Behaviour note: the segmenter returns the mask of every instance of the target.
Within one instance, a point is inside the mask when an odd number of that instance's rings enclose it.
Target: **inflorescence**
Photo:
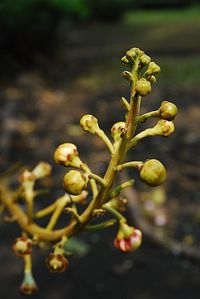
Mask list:
[[[69,263],[68,258],[69,252],[65,249],[70,238],[82,230],[94,231],[118,224],[118,231],[114,241],[114,246],[122,252],[134,252],[142,243],[142,233],[140,229],[129,225],[122,213],[125,209],[126,201],[120,195],[122,190],[135,184],[133,179],[116,186],[117,174],[127,168],[136,168],[141,181],[150,186],[158,186],[166,180],[166,170],[162,163],[154,158],[144,161],[125,161],[128,152],[132,150],[143,138],[150,136],[170,136],[174,130],[173,120],[177,113],[177,106],[169,101],[163,101],[158,109],[144,114],[140,114],[140,108],[143,98],[151,92],[153,86],[156,82],[156,77],[161,70],[159,66],[147,55],[141,50],[137,48],[131,48],[121,60],[124,66],[129,69],[121,73],[130,86],[131,91],[129,100],[122,97],[120,101],[121,105],[125,111],[124,121],[118,121],[111,128],[111,138],[100,128],[98,120],[95,116],[88,114],[81,117],[80,125],[83,130],[99,137],[106,145],[110,154],[110,160],[104,176],[93,173],[87,164],[81,160],[77,146],[69,142],[59,145],[56,149],[54,155],[55,162],[68,169],[63,179],[63,196],[59,197],[51,204],[45,208],[35,211],[34,202],[39,192],[35,187],[36,181],[42,179],[51,174],[51,166],[47,163],[41,162],[32,170],[25,169],[19,178],[19,187],[14,191],[9,188],[9,184],[0,183],[0,190],[1,210],[9,212],[10,218],[18,224],[21,229],[22,233],[15,241],[12,248],[16,255],[24,259],[24,278],[20,289],[23,294],[34,294],[37,290],[37,286],[32,274],[32,252],[35,246],[41,247],[46,245],[52,249],[46,259],[47,268],[52,272],[64,272]],[[142,123],[153,117],[159,119],[155,125],[136,134],[136,128]],[[56,226],[62,213],[68,213],[70,217],[65,226],[58,229]],[[49,216],[49,221],[46,227],[39,226],[37,219]],[[111,219],[102,222],[100,218],[106,214],[113,215]],[[20,206],[23,199],[24,207]]]

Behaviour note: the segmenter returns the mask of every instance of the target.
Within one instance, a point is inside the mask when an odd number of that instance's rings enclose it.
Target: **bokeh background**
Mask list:
[[[169,139],[151,138],[142,142],[132,154],[132,159],[158,158],[168,167],[168,180],[163,189],[167,200],[164,214],[170,226],[170,233],[179,240],[195,246],[199,246],[200,234],[200,191],[199,186],[200,104],[200,10],[199,1],[178,0],[30,0],[0,0],[0,152],[0,166],[2,172],[17,162],[33,167],[40,159],[54,164],[55,177],[47,182],[52,189],[51,194],[41,199],[44,204],[48,202],[48,197],[55,198],[63,193],[61,181],[64,170],[53,163],[53,151],[58,144],[69,141],[77,144],[82,158],[98,173],[104,172],[108,156],[105,148],[97,138],[83,134],[78,125],[80,117],[85,113],[92,113],[98,117],[103,128],[108,134],[113,123],[123,119],[123,113],[118,102],[121,96],[129,97],[129,87],[121,77],[122,68],[120,59],[130,47],[139,47],[152,57],[161,67],[162,71],[151,95],[144,99],[143,112],[158,108],[161,101],[166,100],[172,101],[178,106],[179,114],[176,119],[176,131]],[[115,250],[113,244],[116,228],[92,235],[84,233],[81,237],[82,241],[87,243],[89,249],[82,258],[74,256],[71,260],[69,269],[63,274],[49,274],[44,262],[47,252],[35,251],[34,256],[34,273],[40,289],[35,298],[102,299],[139,299],[168,298],[197,299],[200,293],[200,261],[179,256],[178,252],[167,251],[145,237],[141,249],[133,255],[122,255]],[[12,240],[21,233],[15,225],[1,222],[1,248],[0,252],[1,270],[0,297],[21,298],[17,291],[22,278],[22,263],[11,251]],[[172,209],[192,211],[188,214],[183,213],[174,222]],[[141,194],[151,194],[151,190],[146,188],[136,180],[138,189]],[[129,222],[134,224],[134,218],[130,208],[128,214]]]

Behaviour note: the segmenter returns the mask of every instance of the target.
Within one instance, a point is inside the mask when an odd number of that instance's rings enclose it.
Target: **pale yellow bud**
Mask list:
[[[80,124],[81,128],[85,131],[89,131],[90,133],[95,134],[99,132],[100,130],[99,125],[98,127],[98,122],[97,118],[92,115],[88,114],[87,114],[83,116],[82,116],[80,120]]]
[[[37,178],[35,179],[40,179],[45,177],[49,175],[50,175],[52,168],[50,164],[43,162],[39,162],[37,166],[33,169],[32,174]]]

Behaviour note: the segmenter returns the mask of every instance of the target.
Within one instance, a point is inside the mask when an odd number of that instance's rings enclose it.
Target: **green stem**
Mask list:
[[[132,179],[130,180],[125,182],[116,187],[112,190],[111,190],[109,194],[111,198],[112,198],[116,196],[124,189],[128,187],[133,186],[134,182],[134,180]]]
[[[126,219],[122,214],[112,207],[111,206],[109,203],[107,203],[103,205],[103,208],[111,213],[120,221],[124,222],[125,221],[126,223]]]
[[[159,117],[160,115],[159,110],[154,110],[156,111],[152,111],[144,114],[137,117],[136,122],[139,123],[143,123],[147,120],[152,117]]]
[[[99,230],[112,226],[116,223],[116,219],[111,219],[109,220],[108,220],[104,222],[98,224],[90,225],[86,225],[84,229],[84,230],[89,231],[95,232],[95,231]]]
[[[127,162],[117,166],[116,169],[117,171],[121,171],[125,168],[129,167],[133,167],[139,169],[144,163],[141,161],[129,161],[131,162]]]

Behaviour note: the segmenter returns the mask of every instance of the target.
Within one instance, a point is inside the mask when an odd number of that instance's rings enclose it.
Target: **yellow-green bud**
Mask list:
[[[165,181],[166,177],[166,172],[165,168],[161,162],[155,159],[153,159],[145,161],[141,169],[140,170],[140,179],[145,183],[150,186],[158,186],[162,184]]]
[[[172,120],[174,119],[176,115],[178,110],[177,109],[176,105],[168,101],[163,101],[161,104],[160,108],[159,112],[160,110],[160,115],[163,119],[168,120]]]
[[[135,89],[138,94],[142,96],[146,96],[147,94],[151,92],[151,83],[144,78],[142,78],[136,82],[136,84]]]
[[[168,121],[163,119],[161,120],[159,120],[156,125],[153,129],[154,135],[160,136],[164,136],[166,137],[172,134],[173,133],[175,128],[173,123],[172,121]]]
[[[113,138],[115,141],[116,142],[120,140],[121,138],[122,133],[123,135],[123,131],[125,131],[125,122],[118,122],[114,124],[111,129],[111,134]]]
[[[64,177],[63,182],[64,187],[67,192],[68,193],[74,195],[79,195],[87,186],[87,179],[85,175],[78,171],[74,170],[70,170],[70,171],[66,173]]]
[[[145,54],[143,54],[140,58],[141,63],[145,65],[148,65],[151,61],[151,60],[150,56],[149,56]]]
[[[92,115],[88,114],[87,114],[83,116],[82,116],[80,120],[80,124],[81,128],[85,131],[88,131],[93,134],[99,133],[97,132],[101,130],[100,129],[98,125],[98,121],[97,118]]]
[[[158,73],[162,70],[161,69],[155,62],[150,62],[148,68],[146,72],[146,74],[151,75],[153,75]]]
[[[156,82],[156,77],[152,75],[148,78],[147,79],[151,84],[155,84]]]
[[[137,55],[135,51],[135,48],[132,48],[126,52],[126,58],[130,61],[134,61]]]
[[[130,64],[128,58],[125,56],[124,55],[121,59],[122,64],[126,66],[128,66]]]
[[[74,144],[70,143],[65,143],[58,146],[54,153],[54,158],[56,163],[59,164],[66,166],[69,166],[80,167],[82,163],[78,156],[78,152],[77,148]]]
[[[134,79],[132,73],[127,71],[123,71],[122,74],[122,75],[128,82],[129,83],[131,84],[132,83]]]

